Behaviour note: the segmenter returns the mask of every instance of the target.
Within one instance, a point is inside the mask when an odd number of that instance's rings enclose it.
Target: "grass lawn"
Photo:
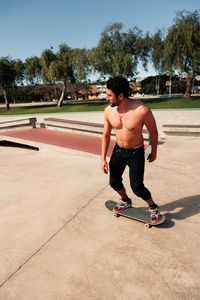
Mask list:
[[[99,111],[103,111],[108,104],[109,103],[79,103],[77,104],[65,104],[60,108],[55,105],[49,106],[50,105],[36,106],[32,105],[24,107],[12,107],[9,111],[4,108],[0,108],[0,115],[11,115],[26,114],[49,113],[75,112]],[[196,96],[198,97],[193,97],[189,99],[181,98],[174,98],[168,99],[170,98],[141,99],[145,104],[152,109],[171,109],[190,108],[188,109],[196,108],[200,108],[200,96]]]
[[[191,99],[179,98],[168,98],[150,99],[144,100],[143,102],[152,109],[172,109],[191,108],[189,109],[196,108],[200,108],[200,96],[196,96],[194,97],[189,98]]]

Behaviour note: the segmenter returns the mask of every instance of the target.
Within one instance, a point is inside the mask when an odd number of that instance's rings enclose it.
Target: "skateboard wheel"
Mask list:
[[[115,214],[112,215],[116,218],[120,217],[119,216],[119,215],[115,213]]]
[[[150,228],[150,225],[146,223],[145,226],[145,228]]]

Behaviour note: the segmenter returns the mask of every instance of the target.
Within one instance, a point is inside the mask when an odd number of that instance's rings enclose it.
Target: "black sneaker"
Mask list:
[[[130,200],[126,201],[120,200],[113,209],[114,212],[118,212],[126,209],[127,208],[131,207],[132,206],[132,202],[130,198],[127,198]]]

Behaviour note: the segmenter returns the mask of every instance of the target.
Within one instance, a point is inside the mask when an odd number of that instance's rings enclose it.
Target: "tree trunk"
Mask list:
[[[59,101],[58,99],[57,107],[62,107],[62,104],[64,99],[64,95],[66,88],[66,86],[64,82],[62,82],[62,91]]]
[[[186,75],[186,89],[185,93],[184,98],[190,98],[191,96],[192,83],[193,77],[193,72],[187,72]]]
[[[5,101],[6,109],[9,110],[10,109],[9,100],[7,97],[7,93],[5,89],[3,88],[2,88]]]
[[[86,82],[86,99],[88,99],[88,86]]]

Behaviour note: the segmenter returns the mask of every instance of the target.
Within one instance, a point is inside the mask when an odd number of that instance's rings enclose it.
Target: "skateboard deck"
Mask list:
[[[117,202],[113,201],[106,201],[105,204],[106,208],[111,211],[112,211],[114,216],[117,217],[122,216],[144,223],[146,228],[150,228],[151,226],[155,226],[160,224],[164,222],[165,220],[165,216],[163,215],[161,215],[160,221],[153,223],[150,221],[150,214],[147,209],[146,211],[144,208],[138,208],[130,207],[121,211],[117,212],[114,212],[113,209],[116,206]]]

